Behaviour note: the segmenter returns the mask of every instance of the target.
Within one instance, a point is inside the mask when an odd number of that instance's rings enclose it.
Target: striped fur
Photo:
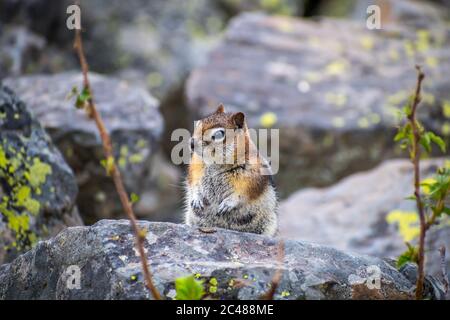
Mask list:
[[[262,175],[260,169],[266,162],[257,152],[255,147],[248,134],[247,124],[242,123],[244,117],[241,113],[236,121],[236,114],[227,113],[220,107],[213,115],[201,120],[194,130],[193,137],[197,143],[203,143],[206,149],[211,145],[202,141],[203,134],[209,129],[216,128],[234,129],[244,136],[245,150],[245,163],[221,164],[210,164],[202,161],[201,157],[194,152],[189,167],[186,184],[185,211],[185,222],[189,225],[204,227],[217,227],[274,236],[277,231],[277,198],[274,186],[269,175]],[[223,151],[235,153],[236,149],[235,141],[226,141]]]

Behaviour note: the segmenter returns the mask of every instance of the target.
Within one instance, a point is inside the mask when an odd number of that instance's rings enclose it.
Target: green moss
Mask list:
[[[120,157],[118,161],[118,164],[121,169],[124,169],[126,167],[127,163],[127,161],[125,157]]]
[[[422,52],[428,51],[430,47],[430,36],[429,31],[422,29],[417,31],[417,35],[416,46],[417,51]]]
[[[147,141],[143,139],[139,139],[136,143],[136,148],[141,149],[145,148],[147,145]]]
[[[163,83],[164,80],[163,75],[157,72],[151,72],[147,77],[147,82],[149,87],[152,88],[160,87]]]
[[[442,125],[441,131],[444,136],[450,136],[450,123],[446,122]]]
[[[0,169],[6,169],[7,163],[8,165],[8,162],[6,158],[5,151],[4,153],[3,148],[0,147]]]
[[[143,162],[144,158],[141,154],[134,154],[129,157],[129,159],[130,163],[135,164],[135,163],[139,163]]]
[[[282,297],[286,297],[290,296],[290,292],[285,290],[286,291],[282,291],[281,295]]]
[[[122,169],[123,169],[126,167],[127,163],[127,157],[129,153],[128,147],[125,145],[124,145],[120,147],[120,156],[118,162],[119,167]]]
[[[33,163],[29,170],[29,182],[32,187],[36,188],[45,183],[47,175],[51,174],[52,172],[51,166],[45,163],[42,163],[39,158],[34,158]]]
[[[28,230],[29,228],[29,216],[25,214],[21,215],[13,215],[9,218],[8,225],[9,228],[17,233],[21,232],[21,230]]]
[[[8,143],[5,139],[0,142],[0,178],[7,185],[8,195],[3,196],[0,202],[0,213],[8,228],[16,238],[8,247],[15,248],[18,250],[28,249],[37,242],[38,237],[30,228],[30,220],[41,212],[41,202],[35,197],[42,194],[42,190],[48,177],[52,172],[51,166],[37,157],[31,157],[27,155],[27,151],[26,145],[18,147]]]
[[[27,211],[34,215],[38,215],[40,208],[40,203],[36,200],[31,197],[31,190],[29,186],[20,186],[17,191],[15,195],[16,201],[16,205],[20,207],[24,207]]]
[[[359,121],[357,122],[359,127],[363,129],[365,129],[369,128],[370,124],[369,120],[365,117],[363,117],[357,120]]]
[[[129,151],[127,146],[125,145],[124,145],[120,147],[120,155],[126,157],[128,155]]]

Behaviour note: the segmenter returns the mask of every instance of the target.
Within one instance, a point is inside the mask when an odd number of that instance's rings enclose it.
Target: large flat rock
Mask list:
[[[295,193],[281,203],[279,211],[280,225],[280,235],[288,239],[312,241],[319,244],[332,246],[342,250],[348,250],[373,256],[395,258],[406,250],[405,241],[416,242],[418,233],[418,217],[415,202],[405,198],[413,194],[413,165],[407,160],[396,159],[388,161],[370,171],[352,175],[333,186],[326,188],[306,188]],[[444,217],[439,225],[433,226],[428,233],[426,247],[426,264],[427,272],[436,276],[441,277],[440,256],[438,250],[442,244],[450,249],[450,218]],[[422,179],[430,178],[436,173],[436,169],[444,165],[444,159],[424,160],[421,165]],[[450,258],[447,254],[447,268],[450,268]]]
[[[11,263],[0,267],[0,299],[148,299],[150,293],[144,288],[139,258],[136,254],[133,236],[130,232],[129,222],[125,220],[115,221],[103,220],[90,227],[76,227],[66,229],[53,239],[40,243],[32,250],[21,256]],[[217,279],[216,292],[209,295],[214,299],[255,299],[266,291],[276,269],[279,244],[278,239],[252,234],[219,229],[214,233],[204,233],[188,226],[168,223],[140,222],[140,226],[148,230],[145,242],[145,249],[148,261],[152,270],[155,284],[164,297],[170,299],[175,296],[174,281],[179,276],[195,275],[206,282],[206,292],[215,292],[209,288],[210,278]],[[282,280],[275,296],[277,299],[412,299],[414,287],[409,273],[401,273],[386,260],[344,252],[332,248],[299,241],[286,241]],[[69,289],[66,284],[69,279],[67,271],[70,266],[78,266],[80,271],[80,289]],[[380,289],[367,287],[368,276],[373,275],[374,270],[379,271]],[[429,286],[438,283],[430,278]]]
[[[427,75],[424,84],[423,101],[420,107],[420,118],[429,129],[448,137],[450,133],[450,79],[447,75],[450,71],[449,30],[443,19],[427,20],[429,25],[415,29],[394,24],[380,30],[368,30],[364,21],[352,21],[325,19],[311,20],[269,16],[258,14],[242,14],[230,22],[224,39],[211,54],[206,64],[194,70],[189,79],[187,87],[188,105],[198,118],[212,112],[219,103],[223,103],[231,109],[246,112],[251,127],[271,126],[280,129],[280,171],[276,178],[283,196],[305,186],[321,186],[328,185],[353,172],[371,168],[385,159],[401,155],[392,140],[396,130],[397,115],[414,89],[417,77],[414,65],[418,63],[422,64]]]

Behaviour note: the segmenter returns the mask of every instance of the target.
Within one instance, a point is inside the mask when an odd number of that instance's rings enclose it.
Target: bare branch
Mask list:
[[[442,279],[444,286],[445,296],[448,292],[449,286],[449,281],[447,272],[446,261],[446,250],[445,246],[442,245],[439,250],[441,259],[441,267]]]
[[[410,114],[408,115],[408,119],[411,125],[413,135],[412,148],[412,160],[414,168],[414,193],[420,221],[420,231],[418,261],[418,274],[416,286],[416,299],[422,299],[423,295],[424,273],[424,254],[425,238],[427,227],[426,217],[425,215],[423,203],[420,192],[420,158],[421,152],[419,144],[421,136],[416,118],[416,114],[417,108],[421,100],[421,88],[422,82],[425,76],[420,66],[416,66],[418,75],[414,98],[411,107]]]
[[[107,169],[111,175],[122,205],[124,210],[130,221],[135,237],[136,245],[140,258],[146,287],[147,287],[155,299],[160,300],[161,296],[153,283],[151,274],[144,249],[145,232],[138,227],[136,218],[122,179],[121,174],[113,160]],[[103,149],[106,159],[114,159],[113,154],[113,149],[110,138],[101,116],[96,107],[94,102],[94,98],[88,75],[89,68],[84,53],[81,32],[78,28],[75,32],[74,48],[78,56],[82,70],[83,78],[83,90],[89,93],[89,97],[87,100],[87,110],[90,117],[94,120],[99,131],[102,142]]]

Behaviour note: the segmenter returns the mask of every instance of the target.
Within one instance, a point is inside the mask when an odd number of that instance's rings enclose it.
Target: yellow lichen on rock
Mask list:
[[[416,238],[419,235],[420,231],[418,223],[419,222],[417,213],[412,211],[392,210],[386,217],[386,221],[390,224],[398,224],[398,230],[400,234],[405,242],[409,242]]]

